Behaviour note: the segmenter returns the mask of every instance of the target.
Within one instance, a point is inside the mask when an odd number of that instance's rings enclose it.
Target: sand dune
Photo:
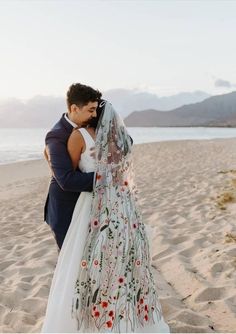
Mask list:
[[[236,210],[236,139],[220,139],[216,140],[165,142],[140,145],[134,147],[136,178],[140,194],[140,203],[144,220],[150,227],[152,236],[151,247],[152,259],[158,291],[165,318],[173,332],[199,333],[214,332],[234,332],[236,327],[235,315],[236,311],[236,226],[235,222]],[[45,161],[32,161],[0,166],[0,252],[1,256],[0,271],[0,332],[40,332],[43,322],[51,280],[57,259],[57,248],[49,228],[43,221],[43,207],[48,185],[48,169]]]

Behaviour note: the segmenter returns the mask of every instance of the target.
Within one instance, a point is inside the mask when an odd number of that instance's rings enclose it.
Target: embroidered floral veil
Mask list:
[[[106,101],[102,101],[98,108],[104,108],[96,131],[96,165],[90,221],[88,228],[88,234],[77,280],[75,284],[75,291],[72,303],[72,316],[78,321],[78,330],[101,331],[105,329],[119,333],[121,329],[132,332],[138,327],[154,323],[154,312],[160,320],[162,313],[161,308],[156,291],[150,261],[149,245],[144,225],[137,205],[136,190],[133,177],[133,170],[131,149],[132,145],[131,139],[123,122],[110,103]]]

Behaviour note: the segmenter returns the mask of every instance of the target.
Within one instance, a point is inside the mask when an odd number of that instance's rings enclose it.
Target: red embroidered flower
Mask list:
[[[136,260],[136,265],[139,266],[141,265],[141,261],[140,260]]]
[[[100,174],[96,174],[96,180],[100,180],[102,177]]]
[[[110,320],[106,322],[107,327],[110,328],[112,327],[112,321]]]
[[[118,281],[120,284],[124,283],[124,277],[119,277]]]
[[[96,310],[96,306],[94,306],[93,308],[94,312]]]
[[[145,311],[148,311],[148,305],[145,305]]]
[[[101,304],[102,307],[104,308],[108,307],[108,302],[106,301],[102,301]]]
[[[143,298],[140,299],[140,304],[143,304],[144,302]]]
[[[128,181],[124,181],[124,185],[127,186],[128,185]]]
[[[147,321],[148,319],[148,315],[145,315],[144,319]]]
[[[88,265],[87,264],[86,260],[82,260],[81,263],[81,267],[84,268]]]
[[[133,228],[136,228],[138,226],[135,224],[133,224]]]
[[[97,310],[94,314],[95,317],[99,317],[100,316],[100,312],[98,311]]]
[[[96,228],[100,225],[99,224],[98,220],[94,220],[92,223],[92,227],[95,228]]]
[[[111,317],[115,316],[114,315],[114,312],[112,310],[107,314]]]
[[[94,266],[96,266],[100,263],[99,262],[96,258],[93,263],[94,263]]]

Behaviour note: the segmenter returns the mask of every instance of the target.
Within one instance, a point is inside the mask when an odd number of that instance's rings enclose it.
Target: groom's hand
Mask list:
[[[44,154],[45,158],[47,161],[52,174],[54,177],[54,174],[52,168],[50,159],[50,155],[48,147],[46,146],[44,150]]]

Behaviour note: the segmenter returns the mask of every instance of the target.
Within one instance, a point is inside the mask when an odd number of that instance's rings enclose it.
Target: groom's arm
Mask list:
[[[49,165],[52,171],[53,176],[56,180],[59,185],[64,191],[81,192],[87,191],[89,192],[93,190],[93,185],[94,173],[83,173],[78,170],[73,170],[72,162],[68,153],[66,145],[61,138],[56,136],[49,133],[46,138],[46,152],[48,159]]]

